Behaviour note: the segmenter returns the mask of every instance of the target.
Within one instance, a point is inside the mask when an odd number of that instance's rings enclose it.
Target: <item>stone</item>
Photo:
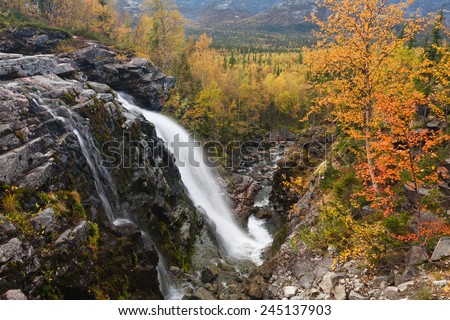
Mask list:
[[[373,279],[373,281],[374,285],[379,286],[384,282],[384,283],[391,284],[391,277],[386,275],[387,276],[378,276]]]
[[[416,283],[413,281],[410,281],[403,283],[399,285],[398,284],[398,289],[401,293],[402,292],[406,291],[409,287],[414,285]]]
[[[315,278],[314,274],[312,272],[308,272],[308,273],[301,277],[298,283],[301,288],[307,289],[311,288],[314,282]]]
[[[194,296],[198,298],[200,300],[216,300],[214,296],[204,288],[203,287],[197,288],[199,289],[194,290]]]
[[[74,242],[75,245],[81,245],[85,243],[86,243],[88,234],[88,222],[84,221],[81,221],[78,225],[71,229],[69,229],[63,232],[58,238],[55,242],[55,245],[60,245],[65,243]]]
[[[108,85],[100,83],[94,82],[87,82],[87,85],[93,90],[97,93],[107,93],[112,92],[112,90]]]
[[[210,283],[212,282],[218,277],[219,271],[218,267],[214,265],[210,265],[202,270],[201,273],[201,279],[203,283]]]
[[[22,247],[22,242],[17,238],[13,238],[8,242],[0,247],[0,263],[20,261],[22,261],[22,259],[25,255],[25,253]]]
[[[368,291],[368,295],[375,298],[379,298],[382,295],[383,291],[379,289],[373,289]]]
[[[339,274],[337,274],[333,272],[328,272],[328,273],[324,275],[320,284],[320,287],[324,293],[328,294],[332,294],[331,293],[334,287],[343,276]]]
[[[5,293],[2,295],[2,299],[5,300],[28,300],[24,293],[19,289],[15,289],[13,290],[9,290]]]
[[[429,257],[426,251],[423,247],[419,246],[413,246],[409,251],[406,257],[406,263],[409,265],[418,265],[428,261]]]
[[[5,217],[2,215],[0,215],[0,241],[2,241],[14,236],[17,234],[17,230],[15,226]]]
[[[311,271],[314,265],[312,261],[308,260],[303,260],[305,261],[297,261],[294,265],[293,270],[293,274],[296,278],[300,278],[307,274],[307,273]]]
[[[56,222],[56,216],[54,210],[51,208],[47,208],[34,217],[30,220],[32,226],[35,230],[39,232],[44,231],[47,233],[51,233],[55,230]]]
[[[445,237],[441,238],[435,249],[431,258],[432,261],[437,261],[450,257],[450,237]]]
[[[295,296],[290,298],[290,300],[306,300],[306,296],[305,293],[300,293],[302,294],[298,294]]]
[[[392,286],[388,286],[388,287],[384,289],[384,294],[386,298],[387,299],[394,300],[398,298],[399,289],[396,287]]]
[[[294,286],[287,286],[283,288],[283,293],[284,297],[289,298],[290,298],[296,295],[298,290],[298,288]]]
[[[450,195],[450,183],[446,182],[443,182],[439,184],[439,189],[445,196],[449,197]]]
[[[339,285],[334,288],[334,296],[336,300],[346,300],[347,298],[346,289],[344,285]]]
[[[256,212],[255,216],[257,219],[261,219],[268,220],[272,218],[272,213],[270,209],[266,208],[261,208]]]
[[[433,281],[432,285],[436,287],[443,287],[447,286],[450,282],[450,281],[446,280],[441,280],[439,281]]]
[[[367,297],[364,296],[352,290],[349,295],[349,300],[367,300]]]
[[[252,282],[248,290],[248,294],[251,300],[259,300],[263,299],[263,294],[260,287],[257,283],[253,282]]]

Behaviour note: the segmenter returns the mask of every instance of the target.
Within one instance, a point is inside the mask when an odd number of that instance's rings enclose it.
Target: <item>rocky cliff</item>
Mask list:
[[[191,266],[191,257],[194,253],[196,237],[206,225],[187,197],[172,156],[157,136],[153,125],[138,115],[125,111],[112,88],[132,93],[145,107],[156,109],[160,107],[160,95],[174,83],[146,59],[129,59],[121,63],[114,52],[97,44],[87,43],[86,47],[71,53],[57,56],[28,51],[27,46],[28,41],[22,37],[14,44],[4,31],[0,39],[0,48],[21,48],[20,52],[37,53],[33,56],[17,54],[0,53],[0,197],[2,201],[0,212],[0,294],[7,298],[20,289],[28,299],[161,298],[157,270],[159,259],[158,251],[164,255],[169,264],[187,271]],[[43,49],[49,46],[54,36],[43,36],[42,31],[31,28],[20,32],[31,38],[38,37]],[[95,159],[98,165],[115,157],[106,146],[113,146],[120,150],[120,163],[105,162],[103,167],[96,168],[92,163]],[[157,146],[149,150],[138,146]],[[113,223],[116,218],[127,223]]]

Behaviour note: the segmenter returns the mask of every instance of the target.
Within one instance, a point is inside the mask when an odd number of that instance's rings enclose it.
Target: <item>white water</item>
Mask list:
[[[80,116],[69,109],[65,108],[67,113],[66,117],[59,116],[56,111],[49,106],[44,104],[42,100],[37,97],[33,101],[48,112],[53,118],[58,119],[72,131],[77,137],[82,153],[86,160],[92,176],[96,190],[106,214],[109,219],[114,225],[119,226],[129,224],[136,225],[126,217],[128,216],[121,207],[118,195],[117,189],[110,174],[106,168],[101,165],[102,161],[102,156],[95,144],[88,128],[81,126]],[[158,251],[159,261],[157,268],[161,292],[166,299],[181,299],[183,295],[182,291],[178,287],[174,282],[168,270],[164,257]],[[154,244],[150,236],[147,232],[141,230],[145,245],[152,245]],[[114,206],[111,206],[111,200]]]
[[[249,222],[250,235],[243,231],[234,220],[232,211],[227,202],[226,196],[222,194],[217,182],[218,176],[214,170],[206,165],[202,148],[195,143],[186,130],[175,121],[164,115],[139,108],[126,100],[119,95],[119,100],[125,108],[139,113],[155,125],[158,136],[163,139],[169,149],[175,156],[182,180],[194,204],[203,208],[208,218],[214,222],[218,238],[222,243],[227,254],[238,259],[249,259],[258,265],[262,264],[262,252],[272,241],[263,223],[256,221]],[[175,148],[173,143],[178,138],[179,142],[184,143],[185,147]]]

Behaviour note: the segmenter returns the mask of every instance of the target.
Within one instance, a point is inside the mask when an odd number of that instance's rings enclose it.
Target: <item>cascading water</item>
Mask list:
[[[223,195],[217,182],[218,175],[206,163],[202,148],[192,139],[187,131],[172,119],[161,114],[142,109],[127,101],[123,96],[119,95],[119,100],[125,108],[139,113],[155,125],[158,136],[163,139],[169,149],[175,156],[182,180],[194,204],[203,208],[208,218],[214,222],[217,234],[228,255],[240,259],[249,259],[259,266],[262,262],[261,253],[273,240],[261,221],[250,221],[249,226],[250,235],[246,233],[238,226],[234,220],[232,211],[227,202],[226,196]]]
[[[64,108],[64,116],[58,115],[58,111],[45,104],[38,96],[35,96],[34,103],[42,108],[50,114],[53,118],[58,119],[66,126],[68,130],[73,132],[76,136],[80,145],[81,151],[87,162],[94,181],[95,188],[107,216],[111,222],[117,226],[125,224],[137,225],[129,219],[128,215],[121,207],[118,195],[117,189],[108,170],[101,165],[102,161],[102,156],[95,144],[88,127],[81,125],[82,121],[81,117],[67,108]],[[172,279],[169,272],[163,256],[158,251],[159,261],[157,268],[158,272],[158,278],[160,285],[160,289],[166,299],[181,299],[182,294]],[[153,242],[150,236],[147,232],[141,230],[145,244],[152,246]]]

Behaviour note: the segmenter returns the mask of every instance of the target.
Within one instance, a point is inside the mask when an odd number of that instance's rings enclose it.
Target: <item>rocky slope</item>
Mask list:
[[[209,239],[206,225],[187,197],[172,156],[157,136],[153,125],[139,116],[126,111],[121,105],[111,87],[119,88],[134,94],[145,106],[155,109],[160,107],[160,94],[173,83],[145,59],[130,59],[121,64],[115,53],[104,47],[88,43],[86,48],[64,55],[42,55],[0,54],[0,172],[2,204],[0,210],[0,292],[7,299],[20,289],[28,299],[162,298],[157,277],[159,256],[155,247],[164,255],[168,263],[181,269],[189,269],[198,244],[196,235],[204,233],[205,242]],[[31,53],[37,37],[44,48],[53,47],[53,37],[40,30],[31,28],[21,31],[3,31],[0,41],[0,47],[14,49],[19,45],[10,41],[12,32],[21,32],[20,51]],[[125,151],[121,153],[120,162],[105,162],[107,169],[92,166],[93,159],[102,162],[100,150],[105,146],[112,146]],[[136,144],[157,146],[146,153],[136,148]],[[125,218],[134,222],[112,224],[112,218]],[[113,159],[114,154],[105,149],[104,162]],[[148,239],[143,232],[150,234],[152,239]]]

